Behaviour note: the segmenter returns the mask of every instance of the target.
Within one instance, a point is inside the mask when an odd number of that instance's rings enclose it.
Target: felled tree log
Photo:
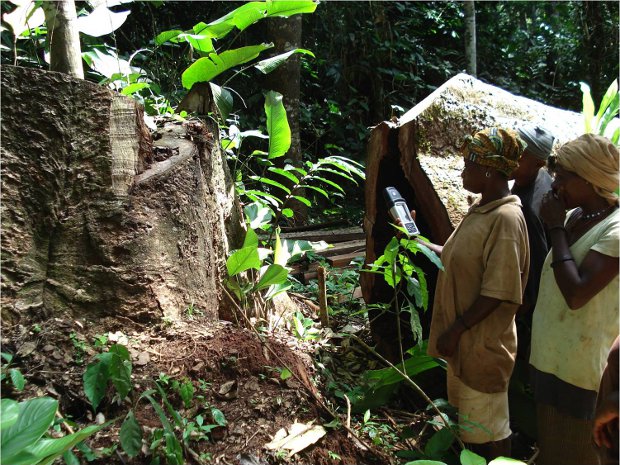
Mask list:
[[[422,234],[433,242],[443,244],[467,211],[472,200],[471,194],[463,189],[460,176],[463,165],[462,157],[458,153],[465,136],[487,127],[496,126],[515,129],[524,124],[538,124],[550,130],[557,139],[556,148],[561,144],[583,133],[582,118],[579,114],[554,108],[523,97],[516,96],[464,74],[459,74],[448,81],[408,112],[398,121],[383,122],[372,129],[368,146],[366,174],[364,228],[366,236],[366,264],[372,264],[394,235],[382,193],[386,186],[396,186],[410,207],[417,212],[417,222]],[[393,295],[381,276],[362,272],[361,285],[364,297],[367,303],[389,302]],[[419,264],[427,273],[432,306],[436,268],[422,257]],[[383,332],[393,339],[395,334],[393,322],[388,322]]]
[[[198,123],[188,127],[177,125],[164,128],[155,148],[143,120],[141,107],[132,100],[99,86],[59,73],[5,66],[2,73],[2,315],[5,321],[43,318],[59,314],[68,314],[75,317],[122,316],[143,321],[164,316],[175,317],[190,305],[215,319],[221,307],[219,284],[229,239],[239,236],[239,212],[234,199],[234,192],[217,140],[217,128]]]

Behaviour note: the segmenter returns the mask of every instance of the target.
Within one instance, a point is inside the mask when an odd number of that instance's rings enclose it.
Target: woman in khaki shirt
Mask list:
[[[507,390],[516,355],[516,337],[515,314],[521,302],[529,268],[528,236],[519,198],[510,193],[508,179],[526,145],[514,131],[494,128],[478,132],[467,140],[461,150],[466,162],[462,173],[463,187],[472,193],[481,194],[480,200],[474,204],[443,247],[431,243],[430,248],[440,255],[444,268],[438,278],[429,341],[429,354],[446,360],[448,365],[448,401],[459,410],[460,438],[473,450],[489,459],[510,455],[510,435]]]

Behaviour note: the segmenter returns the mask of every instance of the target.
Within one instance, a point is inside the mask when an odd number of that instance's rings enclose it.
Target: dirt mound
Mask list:
[[[226,425],[213,428],[208,440],[191,441],[192,455],[197,463],[258,464],[287,462],[321,464],[343,463],[348,464],[379,463],[372,452],[360,446],[342,429],[326,428],[328,434],[314,444],[291,458],[279,451],[268,451],[264,447],[279,429],[289,427],[293,422],[325,424],[333,420],[321,406],[320,395],[311,380],[315,374],[308,355],[294,351],[284,341],[260,337],[248,330],[223,322],[211,322],[198,319],[161,325],[155,328],[148,328],[130,321],[102,320],[93,323],[55,318],[29,327],[19,326],[2,329],[2,351],[15,354],[14,365],[22,370],[28,381],[23,392],[4,390],[2,396],[20,399],[44,395],[59,399],[61,415],[72,418],[79,427],[97,420],[121,418],[89,441],[91,449],[100,451],[119,443],[119,430],[125,413],[132,407],[145,433],[143,452],[151,445],[151,434],[163,425],[151,404],[140,396],[145,390],[155,388],[155,379],[163,389],[170,404],[188,421],[194,421],[198,415],[208,420],[214,408],[220,411],[226,419]],[[124,401],[114,401],[111,387],[98,409],[97,419],[84,393],[82,377],[88,363],[97,354],[116,342],[126,345],[133,360],[132,391]],[[96,464],[130,464],[147,463],[143,454],[132,460],[108,448],[106,456],[90,462]],[[190,382],[194,392],[190,403],[184,404],[178,389],[178,385]]]

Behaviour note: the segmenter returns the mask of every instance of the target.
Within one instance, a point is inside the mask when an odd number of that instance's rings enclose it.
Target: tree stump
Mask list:
[[[5,66],[2,73],[2,270],[2,318],[9,322],[39,319],[61,314],[79,317],[122,316],[140,321],[176,316],[190,305],[214,319],[222,309],[219,285],[230,238],[240,237],[240,212],[226,164],[219,150],[217,126],[198,123],[165,127],[155,148],[143,120],[143,110],[136,102],[100,86],[59,73]]]
[[[458,152],[466,136],[487,127],[497,126],[514,129],[524,124],[538,124],[550,130],[556,137],[556,146],[583,134],[583,120],[580,114],[554,108],[526,98],[513,95],[506,91],[484,83],[466,74],[459,74],[440,87],[397,121],[383,122],[372,129],[368,146],[366,170],[364,228],[366,236],[366,265],[371,264],[381,255],[394,233],[382,193],[384,187],[395,186],[406,200],[409,207],[417,212],[417,223],[422,235],[439,244],[443,244],[466,213],[472,200],[472,195],[463,189],[460,175],[464,164]],[[388,356],[393,352],[396,332],[394,316],[371,313],[371,328],[379,349]],[[391,300],[393,293],[381,276],[370,273],[361,273],[361,285],[365,301],[369,303],[385,303]],[[431,310],[437,273],[437,269],[424,257],[420,257],[420,265],[427,275]],[[429,331],[430,311],[421,316],[424,335]]]

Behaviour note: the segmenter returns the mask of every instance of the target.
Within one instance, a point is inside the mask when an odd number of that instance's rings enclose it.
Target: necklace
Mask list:
[[[584,220],[588,221],[599,217],[616,206],[612,205],[596,212],[590,213],[589,214],[583,213],[582,214],[581,218]]]

